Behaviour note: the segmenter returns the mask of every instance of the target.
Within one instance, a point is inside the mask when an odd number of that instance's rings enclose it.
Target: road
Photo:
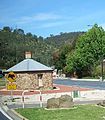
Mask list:
[[[7,114],[2,108],[2,102],[1,104],[2,99],[1,101],[2,96],[0,94],[0,120],[12,120],[12,118],[10,118]]]
[[[14,109],[19,108],[23,108],[22,104],[10,104],[12,105],[7,105],[10,110],[11,108]],[[25,104],[24,107],[27,108],[40,108],[40,104]],[[43,107],[46,107],[46,104],[44,104]]]
[[[4,114],[3,115],[1,111],[0,113],[0,120],[9,120]]]
[[[105,90],[105,82],[99,81],[80,81],[76,80],[64,79],[58,79],[54,80],[54,83],[57,84],[66,85],[73,86],[77,86],[81,87],[90,88],[102,90]]]
[[[90,100],[86,101],[74,101],[75,106],[76,105],[89,104],[97,104],[103,101],[104,100]]]
[[[74,103],[75,105],[86,104],[97,104],[103,101],[101,100],[91,100],[83,101],[75,100]],[[22,104],[10,104],[12,105],[7,105],[9,109],[11,109],[22,108]],[[25,104],[25,108],[40,108],[40,104]],[[44,102],[43,107],[47,107],[47,103],[45,103]]]
[[[0,120],[14,120],[8,116],[2,109],[0,106]]]

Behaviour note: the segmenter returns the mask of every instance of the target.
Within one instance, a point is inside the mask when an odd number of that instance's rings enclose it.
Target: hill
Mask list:
[[[78,37],[79,36],[85,32],[81,32],[63,33],[59,34],[61,35],[51,36],[44,39],[43,37],[31,34],[32,33],[24,33],[24,30],[20,29],[11,29],[11,28],[7,26],[0,30],[0,68],[8,68],[16,64],[24,59],[24,55],[26,51],[31,51],[32,53],[32,58],[40,62],[49,66],[53,65],[53,58],[52,54],[62,46],[65,44],[70,44],[75,45],[75,43]]]
[[[53,36],[55,35],[50,35],[50,37],[48,37],[45,39],[47,42],[49,44],[53,45],[55,47],[60,47],[65,44],[72,44],[72,46],[74,42],[75,43],[77,39],[80,35],[84,34],[86,32],[71,32],[67,33],[60,33],[60,35],[57,35]]]

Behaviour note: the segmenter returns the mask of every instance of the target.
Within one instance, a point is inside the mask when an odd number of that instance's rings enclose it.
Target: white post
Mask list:
[[[24,96],[25,92],[28,92],[28,90],[24,90],[22,93],[22,97],[23,109],[24,107],[25,101],[24,100]]]
[[[11,88],[11,100],[13,100],[13,90]]]
[[[22,98],[23,106],[23,110],[24,108],[24,95]]]
[[[42,102],[42,95],[41,90],[39,91],[40,95],[40,107],[43,107]]]

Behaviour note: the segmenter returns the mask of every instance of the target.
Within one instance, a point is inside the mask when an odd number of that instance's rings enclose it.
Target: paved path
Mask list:
[[[58,89],[50,90],[45,90],[41,91],[42,94],[46,94],[57,93],[67,92],[71,92],[76,90],[81,91],[86,91],[91,90],[93,89],[80,87],[72,86],[62,85],[58,85],[54,84],[54,86]],[[0,91],[0,95],[11,95],[11,91],[10,90],[2,89]],[[14,95],[22,95],[23,90],[13,90],[12,93]],[[26,92],[25,95],[28,95],[39,94],[39,90],[33,90],[35,91]]]

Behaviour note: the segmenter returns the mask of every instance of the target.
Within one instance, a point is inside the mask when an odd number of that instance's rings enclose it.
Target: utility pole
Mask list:
[[[104,80],[103,73],[103,56],[104,58],[103,53],[103,39],[101,39],[101,72],[102,82]]]

